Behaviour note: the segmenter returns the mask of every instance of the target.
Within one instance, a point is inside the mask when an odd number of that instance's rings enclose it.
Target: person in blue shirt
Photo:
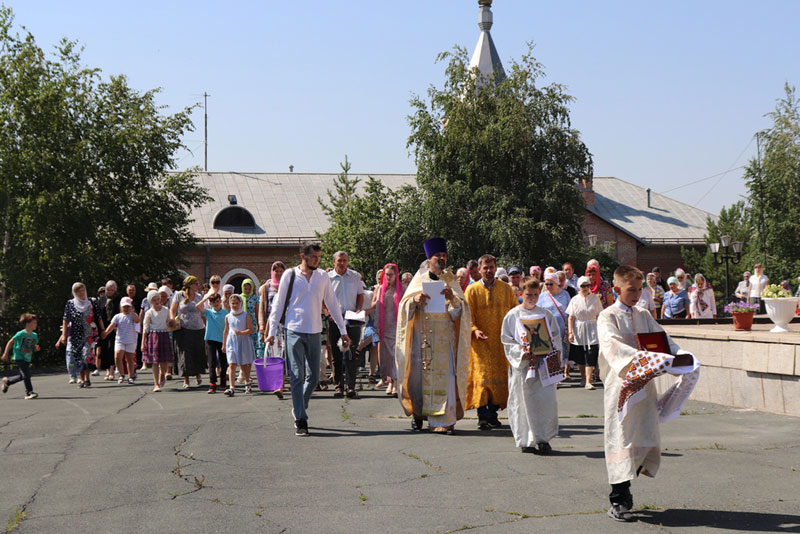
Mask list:
[[[670,277],[667,281],[670,291],[665,293],[662,308],[662,319],[679,319],[686,318],[690,304],[688,292],[680,286],[678,279],[675,277]]]
[[[223,336],[225,325],[225,317],[230,312],[222,307],[222,301],[219,293],[211,293],[208,299],[212,308],[205,308],[203,314],[206,319],[206,329],[205,334],[206,352],[208,363],[210,384],[208,394],[216,393],[218,386],[224,391],[226,389],[227,359],[222,350]]]

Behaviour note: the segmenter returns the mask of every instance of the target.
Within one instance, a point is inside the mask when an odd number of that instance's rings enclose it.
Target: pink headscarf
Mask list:
[[[379,335],[382,339],[384,331],[385,315],[383,312],[384,306],[384,297],[389,283],[385,273],[385,269],[392,266],[395,272],[394,312],[394,316],[397,317],[400,301],[404,292],[403,289],[399,274],[399,269],[397,265],[393,263],[390,263],[385,265],[381,272],[380,292],[379,301],[380,305],[379,310]]]
[[[529,270],[529,273],[531,276],[537,271],[541,273],[541,267],[539,266],[531,266]]]
[[[283,267],[285,271],[285,264],[281,261],[277,261],[272,264],[271,269],[271,283],[273,288],[277,289],[279,286],[280,278],[276,276],[276,267]]]

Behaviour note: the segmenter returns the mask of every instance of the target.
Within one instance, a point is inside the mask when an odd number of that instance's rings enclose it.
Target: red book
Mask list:
[[[640,333],[636,335],[637,345],[638,350],[643,351],[671,354],[671,351],[666,332],[661,331],[660,332]]]

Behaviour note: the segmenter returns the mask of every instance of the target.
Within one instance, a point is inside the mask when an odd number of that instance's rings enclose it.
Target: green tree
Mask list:
[[[758,133],[763,149],[763,157],[760,163],[757,159],[752,159],[746,168],[745,177],[748,189],[751,216],[757,222],[754,242],[758,243],[762,258],[766,258],[765,272],[775,284],[782,279],[793,279],[800,271],[800,173],[800,112],[795,88],[785,84],[784,97],[778,100],[774,111],[766,114],[772,121],[772,127]]]
[[[359,188],[360,180],[349,176],[350,164],[345,158],[340,175],[335,180],[333,190],[327,190],[327,200],[317,199],[323,210],[329,217],[331,223],[328,230],[320,236],[322,244],[324,265],[332,265],[332,256],[338,249],[348,252],[352,268],[360,272],[367,283],[371,284],[376,272],[388,262],[395,261],[402,270],[415,270],[422,260],[420,244],[424,238],[414,220],[420,204],[419,191],[412,187],[406,187],[396,191],[389,189],[378,180],[368,176],[363,188]]]
[[[722,207],[717,221],[707,218],[707,231],[705,237],[706,245],[715,242],[719,243],[721,235],[731,235],[732,242],[740,241],[744,244],[742,258],[738,264],[729,263],[729,296],[733,300],[736,287],[743,274],[747,270],[751,271],[754,264],[758,262],[760,251],[752,238],[755,233],[755,226],[751,213],[744,201],[739,201],[726,208]],[[716,263],[710,250],[707,246],[703,251],[693,248],[682,248],[682,254],[687,272],[694,274],[701,272],[713,286],[719,315],[724,305],[725,287],[725,265]]]
[[[506,78],[485,83],[476,69],[469,70],[466,49],[456,47],[453,52],[440,54],[439,60],[449,60],[444,87],[430,87],[427,101],[417,96],[412,97],[408,147],[414,155],[418,170],[417,179],[424,203],[418,223],[427,235],[441,235],[448,239],[451,262],[461,264],[486,252],[493,253],[506,263],[531,264],[536,258],[556,261],[573,256],[583,248],[582,238],[583,202],[576,186],[580,177],[592,176],[592,159],[578,132],[571,125],[568,107],[572,99],[560,84],[538,85],[545,73],[529,51],[520,62],[514,62]]]
[[[46,315],[59,315],[73,282],[81,280],[91,289],[110,277],[130,281],[160,276],[184,265],[184,252],[196,242],[187,227],[192,209],[209,200],[205,191],[198,188],[190,172],[169,172],[177,167],[175,156],[184,133],[192,130],[191,107],[167,116],[156,102],[157,89],[141,93],[129,87],[125,76],[102,77],[99,70],[83,66],[77,43],[64,39],[52,54],[45,54],[29,32],[21,36],[14,29],[12,10],[0,6],[0,136],[0,234],[4,237],[0,262],[0,312],[32,311]]]

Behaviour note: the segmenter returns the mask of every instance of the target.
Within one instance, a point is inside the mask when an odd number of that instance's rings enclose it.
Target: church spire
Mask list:
[[[478,67],[482,77],[491,77],[497,73],[498,75],[498,82],[503,80],[506,76],[499,56],[491,36],[490,31],[493,24],[493,18],[491,10],[492,0],[478,0],[479,10],[479,16],[478,25],[481,31],[478,41],[470,62],[469,68]]]

